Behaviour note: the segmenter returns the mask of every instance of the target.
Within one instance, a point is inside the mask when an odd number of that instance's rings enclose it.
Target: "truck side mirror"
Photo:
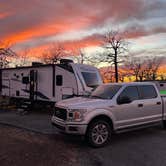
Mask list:
[[[117,100],[117,103],[120,104],[127,104],[132,102],[132,101],[128,96],[124,96],[120,97],[120,95]]]

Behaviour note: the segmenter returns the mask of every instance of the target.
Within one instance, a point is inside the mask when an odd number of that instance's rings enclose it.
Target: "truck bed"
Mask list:
[[[163,111],[162,109],[163,115],[163,119],[166,120],[166,95],[161,95],[163,106]]]

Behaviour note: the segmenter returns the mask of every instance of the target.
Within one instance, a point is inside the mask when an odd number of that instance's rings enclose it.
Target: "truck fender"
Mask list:
[[[109,111],[105,109],[98,109],[94,110],[88,113],[88,115],[86,119],[88,125],[93,119],[94,119],[99,116],[106,116],[107,117],[112,121],[113,129],[115,129],[115,118],[113,114]]]

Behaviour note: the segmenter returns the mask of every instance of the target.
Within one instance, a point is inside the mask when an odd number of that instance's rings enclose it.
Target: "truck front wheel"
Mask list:
[[[91,146],[92,145],[94,147],[101,147],[107,144],[110,140],[111,135],[112,131],[110,126],[109,123],[103,120],[97,120],[91,123],[90,124],[87,131],[87,139]]]

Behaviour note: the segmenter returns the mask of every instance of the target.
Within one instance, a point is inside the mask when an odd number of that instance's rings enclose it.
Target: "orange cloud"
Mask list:
[[[100,25],[105,22],[109,18],[113,18],[118,20],[122,20],[128,18],[128,16],[136,13],[138,14],[142,5],[139,0],[135,0],[135,3],[131,0],[127,0],[123,2],[119,0],[105,0],[102,2],[99,0],[85,0],[84,2],[78,3],[77,0],[69,1],[65,0],[48,2],[46,1],[34,1],[30,0],[26,5],[24,1],[19,0],[19,5],[16,3],[18,0],[13,0],[10,4],[5,1],[2,4],[4,9],[12,11],[13,15],[3,23],[0,23],[0,25],[2,28],[0,34],[4,39],[15,43],[35,38],[49,37],[51,35],[55,35],[58,33],[64,33],[68,31],[79,30],[85,29],[90,27],[96,28],[96,26]],[[25,4],[26,8],[27,12],[25,12]]]
[[[4,13],[0,13],[0,19],[3,19],[10,15],[12,13],[6,12]]]
[[[58,47],[58,45],[62,47],[66,51],[70,53],[68,54],[74,55],[72,54],[76,55],[80,53],[80,49],[87,47],[99,46],[101,44],[99,40],[97,38],[89,37],[82,40],[74,41],[61,42],[56,44],[54,43],[50,43],[42,45],[29,49],[27,53],[28,53],[29,58],[39,58],[39,59],[44,55],[42,54],[54,48],[55,46],[55,50],[57,45]],[[19,52],[17,53],[20,54],[25,51],[24,50]]]
[[[10,41],[11,43],[15,43],[15,44],[26,41],[27,40],[35,39],[36,38],[40,38],[38,39],[45,37],[50,37],[59,34],[72,31],[79,30],[85,28],[89,26],[90,22],[89,20],[82,17],[78,17],[76,18],[80,21],[75,21],[71,19],[57,21],[57,20],[53,22],[49,23],[43,23],[28,29],[23,30],[17,33],[13,33],[5,36],[3,40],[6,41]]]

